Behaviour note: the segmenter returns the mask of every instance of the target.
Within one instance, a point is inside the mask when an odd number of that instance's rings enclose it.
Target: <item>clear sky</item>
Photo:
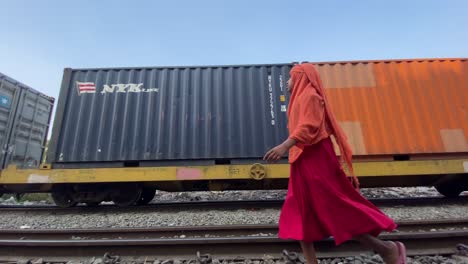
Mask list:
[[[287,1],[261,0],[189,0],[185,1],[169,0],[129,0],[125,1],[109,0],[75,0],[71,1],[23,0],[0,0],[0,71],[49,95],[57,98],[64,68],[131,66],[196,65],[279,63],[295,61],[324,61],[343,60],[444,57],[468,57],[468,0],[390,0],[386,1],[368,0]]]

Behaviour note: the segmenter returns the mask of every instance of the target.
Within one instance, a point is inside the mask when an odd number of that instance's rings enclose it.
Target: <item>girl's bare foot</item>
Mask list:
[[[382,255],[382,258],[386,264],[400,264],[398,263],[399,257],[399,252],[400,254],[398,247],[396,243],[391,241],[386,241],[387,244],[388,242],[388,252]]]

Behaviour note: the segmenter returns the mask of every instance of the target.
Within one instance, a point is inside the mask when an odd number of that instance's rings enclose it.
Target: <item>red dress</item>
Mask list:
[[[317,241],[332,236],[337,246],[357,235],[367,233],[377,237],[383,230],[392,231],[397,227],[394,221],[385,215],[375,206],[363,197],[352,185],[341,168],[330,138],[327,138],[314,145],[306,147],[298,159],[292,164],[287,196],[281,212],[279,223],[279,237],[283,239],[291,239],[309,242]]]

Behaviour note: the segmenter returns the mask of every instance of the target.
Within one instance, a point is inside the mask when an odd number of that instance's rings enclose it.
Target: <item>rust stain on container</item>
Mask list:
[[[468,132],[468,59],[444,59],[442,60],[419,60],[325,63],[317,64],[323,81],[326,86],[330,102],[338,120],[342,124],[357,155],[380,155],[457,152],[468,152],[467,140]],[[360,126],[362,133],[349,127],[347,122],[354,122]],[[361,145],[359,136],[364,141]]]

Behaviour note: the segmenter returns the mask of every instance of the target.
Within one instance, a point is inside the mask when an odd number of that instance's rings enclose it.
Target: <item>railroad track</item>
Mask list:
[[[209,253],[218,258],[235,258],[239,256],[250,258],[257,258],[266,254],[278,259],[284,249],[296,252],[300,251],[298,243],[277,239],[277,225],[233,225],[221,226],[211,226],[114,229],[76,229],[54,230],[23,230],[19,229],[5,230],[0,230],[0,253],[2,261],[12,261],[22,259],[42,258],[52,261],[89,258],[96,256],[103,256],[106,252],[123,257],[137,258],[141,260],[155,258],[162,259],[175,257],[185,259],[193,258],[197,252]],[[457,244],[468,243],[468,218],[462,219],[453,219],[422,221],[401,221],[397,232],[383,233],[380,238],[403,241],[407,246],[409,255],[441,255],[454,254]],[[332,257],[355,256],[366,251],[360,245],[352,241],[335,248],[333,239],[326,239],[316,243],[320,257]]]
[[[284,201],[283,199],[269,199],[265,200],[222,200],[200,201],[178,202],[158,202],[140,206],[118,207],[114,205],[102,205],[94,207],[89,207],[85,205],[81,205],[69,208],[63,208],[53,205],[0,205],[0,211],[28,210],[29,211],[35,210],[40,211],[44,210],[75,211],[99,211],[104,209],[129,210],[152,210],[160,208],[186,209],[203,208],[224,208],[229,209],[234,208],[277,208],[281,207]],[[368,200],[378,206],[413,206],[436,205],[441,205],[449,203],[468,203],[468,196],[461,196],[456,198],[436,197],[395,198],[371,198]]]

